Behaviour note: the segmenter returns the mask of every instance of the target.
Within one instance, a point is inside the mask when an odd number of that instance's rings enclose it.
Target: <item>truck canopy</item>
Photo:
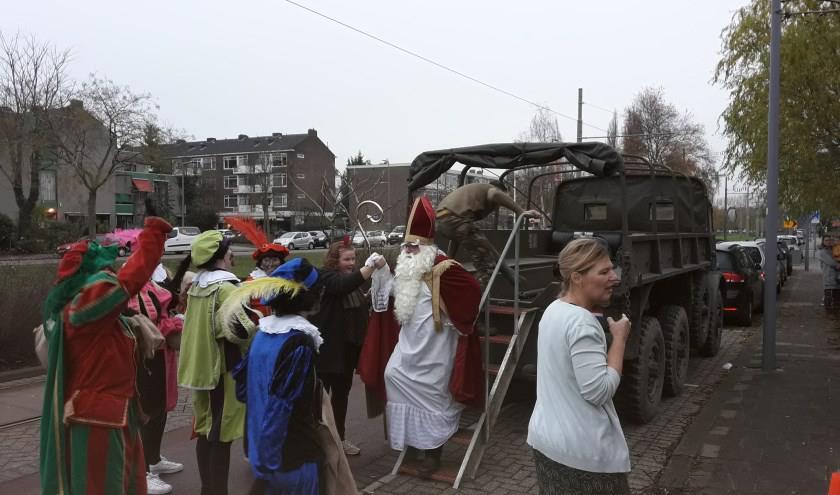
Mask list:
[[[598,142],[584,143],[499,143],[424,152],[415,158],[409,167],[409,189],[410,193],[434,181],[452,167],[456,162],[473,167],[503,169],[507,170],[528,165],[548,164],[565,158],[569,162],[581,170],[599,176],[610,176],[623,169],[623,158],[615,149],[606,144]]]

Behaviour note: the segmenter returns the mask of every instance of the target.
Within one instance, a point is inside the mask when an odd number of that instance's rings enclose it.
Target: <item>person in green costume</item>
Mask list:
[[[186,270],[191,261],[199,269],[188,290],[178,369],[178,385],[192,391],[194,415],[194,429],[197,436],[196,454],[203,495],[227,495],[231,443],[244,435],[245,405],[235,399],[235,382],[230,372],[242,359],[254,334],[260,314],[244,306],[235,312],[233,325],[222,325],[217,311],[238,285],[239,279],[230,271],[233,266],[233,253],[228,242],[219,231],[211,230],[202,233],[194,239],[190,255],[183,261],[179,270]]]

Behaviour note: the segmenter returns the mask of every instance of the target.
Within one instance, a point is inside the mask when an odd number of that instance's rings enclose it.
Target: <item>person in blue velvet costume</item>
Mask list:
[[[249,493],[254,495],[297,494],[319,494],[319,469],[325,454],[316,436],[321,417],[321,391],[314,364],[315,356],[322,340],[319,330],[304,318],[314,310],[318,300],[318,290],[312,290],[318,279],[318,271],[305,259],[296,258],[278,267],[268,277],[244,284],[233,298],[241,303],[256,295],[274,311],[272,315],[261,318],[248,355],[233,372],[237,382],[237,397],[247,405],[247,419],[248,457],[256,480]]]

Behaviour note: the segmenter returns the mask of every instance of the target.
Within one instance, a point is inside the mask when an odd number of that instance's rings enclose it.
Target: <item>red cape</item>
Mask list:
[[[480,408],[484,405],[484,381],[480,343],[475,327],[481,295],[481,290],[477,280],[459,265],[455,264],[441,274],[440,284],[441,300],[446,309],[449,319],[460,333],[456,350],[454,366],[449,387],[454,399],[468,406]],[[383,402],[387,401],[384,377],[384,370],[398,340],[400,326],[393,313],[393,300],[386,312],[373,312],[369,319],[367,331],[358,366],[358,372],[367,389],[368,393]],[[435,265],[448,259],[445,255],[438,255],[435,260]]]

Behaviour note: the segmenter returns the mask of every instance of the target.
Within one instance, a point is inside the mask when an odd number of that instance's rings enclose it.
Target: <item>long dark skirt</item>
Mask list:
[[[550,459],[534,449],[534,454],[539,491],[540,495],[630,495],[630,489],[626,473],[597,473],[584,471],[572,468],[556,462]]]

